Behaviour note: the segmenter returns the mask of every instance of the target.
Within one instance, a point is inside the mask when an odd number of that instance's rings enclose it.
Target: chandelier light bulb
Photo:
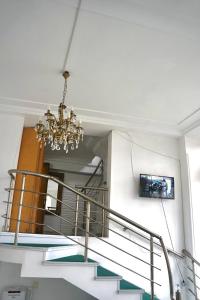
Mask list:
[[[70,72],[66,71],[62,74],[65,79],[62,102],[59,104],[58,111],[58,116],[56,117],[51,111],[49,107],[44,115],[44,120],[39,120],[35,127],[36,135],[39,142],[45,146],[49,143],[52,150],[60,150],[62,147],[67,154],[69,150],[68,144],[71,150],[77,149],[80,141],[83,141],[83,137],[84,131],[81,126],[81,122],[78,120],[76,115],[73,109],[68,107],[64,104],[67,92],[67,78],[69,77],[69,73]]]

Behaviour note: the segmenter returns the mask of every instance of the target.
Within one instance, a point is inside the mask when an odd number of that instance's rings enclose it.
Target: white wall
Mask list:
[[[188,168],[190,189],[191,207],[191,214],[193,229],[193,241],[194,245],[193,254],[199,261],[200,259],[200,238],[199,233],[200,223],[199,219],[200,205],[200,139],[196,138],[191,138],[187,137],[186,140],[186,148]]]
[[[91,300],[96,298],[91,296],[64,280],[60,279],[48,279],[20,278],[21,265],[16,264],[6,263],[0,262],[0,295],[4,288],[12,286],[24,286],[32,289],[32,300],[53,300],[57,299],[74,300],[74,299],[79,300]]]
[[[137,132],[133,132],[130,134],[114,131],[110,135],[111,172],[110,173],[110,207],[118,212],[162,236],[166,245],[170,248],[172,247],[164,216],[161,200],[159,199],[139,198],[139,177],[140,173],[156,175],[170,176],[175,178],[175,200],[163,200],[166,215],[173,243],[174,248],[177,252],[181,252],[185,245],[184,240],[183,213],[182,201],[181,178],[179,154],[179,143],[178,139],[156,135],[145,134]],[[156,293],[164,299],[168,299],[169,295],[168,293],[167,278],[162,279],[162,272],[159,279],[167,286],[162,287],[160,292],[158,288]],[[174,262],[172,262],[172,269],[174,276],[174,284],[180,284],[180,275]]]
[[[23,129],[24,118],[23,117],[5,114],[0,114],[0,138],[1,142],[0,153],[0,193],[1,197],[0,206],[0,215],[5,214],[6,205],[1,202],[7,199],[7,192],[3,191],[5,187],[8,187],[9,183],[9,177],[7,171],[10,169],[16,168],[17,166],[19,151],[21,140],[22,133]],[[0,232],[4,221],[0,218]]]
[[[191,190],[191,182],[189,166],[189,158],[187,146],[188,142],[186,136],[185,138],[184,136],[180,138],[180,148],[181,170],[182,184],[183,200],[183,204],[184,222],[185,242],[185,246],[187,250],[193,254],[194,254],[194,242],[193,219],[192,199]]]

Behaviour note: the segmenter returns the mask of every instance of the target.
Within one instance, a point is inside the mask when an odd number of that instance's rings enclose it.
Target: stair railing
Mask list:
[[[106,206],[105,200],[106,198],[106,194],[108,190],[105,186],[102,187],[103,180],[103,176],[104,168],[103,159],[101,159],[94,170],[90,177],[88,179],[84,186],[80,186],[76,185],[75,187],[79,192],[83,193],[98,202],[102,203],[102,205]],[[99,211],[98,208],[93,206],[90,212],[93,216],[94,222],[93,221],[91,225],[96,225],[94,230],[96,230],[95,234],[101,235],[103,238],[106,234],[106,233],[104,229],[105,219],[105,211]],[[80,213],[79,213],[81,209],[79,203],[79,195],[76,195],[76,205],[75,222],[74,235],[77,236],[78,232],[78,226]],[[98,216],[102,214],[102,222],[103,226],[101,226],[101,232],[96,231],[98,230],[96,218],[100,217]],[[82,223],[82,227],[85,228],[86,226],[86,219],[87,218],[83,217],[81,223]],[[83,199],[84,203],[84,207],[82,207],[82,211],[86,211],[87,202],[88,201]],[[101,175],[97,177],[96,175]],[[80,235],[80,231],[79,229],[79,233]]]
[[[191,285],[191,287],[188,287],[188,291],[194,296],[195,300],[199,300],[200,291],[200,287],[197,283],[197,279],[200,283],[200,276],[197,272],[198,269],[200,275],[200,263],[192,256],[190,252],[184,249],[183,252],[184,257],[185,255],[186,261],[186,265],[188,272],[187,277],[188,281]]]
[[[104,206],[107,206],[107,200],[106,202],[108,189],[107,187],[79,186],[75,186],[77,190],[77,191],[81,192],[95,200],[96,202],[100,203]],[[107,231],[105,230],[106,218],[106,214],[105,210],[101,209],[99,209],[93,205],[93,211],[91,207],[91,211],[90,212],[92,216],[91,224],[96,225],[97,229],[96,227],[95,233],[103,237],[107,236]],[[84,228],[86,219],[83,215],[83,214],[86,210],[86,205],[87,200],[82,199],[84,202],[84,206],[82,210],[80,208],[80,196],[76,194],[76,199],[75,218],[75,222],[74,235],[77,236],[78,234],[79,218],[80,215],[82,217],[82,221],[79,223],[82,223],[82,227]],[[98,219],[101,219],[101,224],[99,223]],[[80,212],[84,212],[81,215]],[[100,227],[98,232],[98,227]]]
[[[9,197],[8,201],[4,201],[7,205],[6,215],[2,216],[6,219],[6,229],[9,230],[9,221],[16,222],[14,241],[15,245],[17,245],[19,239],[20,225],[24,223],[27,224],[33,224],[39,226],[45,226],[52,230],[52,232],[62,235],[84,248],[84,256],[86,262],[88,259],[88,251],[96,254],[138,276],[150,282],[151,300],[155,300],[155,286],[162,286],[155,279],[155,270],[160,271],[162,270],[155,265],[154,256],[160,257],[161,255],[155,251],[155,241],[160,244],[165,260],[168,273],[170,300],[174,300],[174,291],[172,274],[167,250],[161,236],[153,232],[141,225],[131,220],[126,217],[102,204],[97,202],[93,199],[69,186],[54,177],[47,175],[24,170],[8,170],[13,182],[14,174],[22,176],[22,183],[21,188],[11,187],[7,188],[8,192],[12,192],[19,191],[19,198],[17,203],[12,203],[11,197]],[[36,202],[35,205],[29,205],[25,199],[26,194],[29,193],[45,196],[50,195],[47,193],[43,193],[28,189],[26,185],[26,178],[30,176],[35,176],[39,178],[44,178],[53,181],[77,195],[86,202],[86,212],[81,213],[86,219],[86,224],[85,228],[77,227],[79,229],[84,232],[85,238],[83,243],[76,239],[63,233],[60,231],[48,225],[42,223],[38,223],[34,220],[26,219],[23,215],[23,208],[27,208],[38,211],[46,211],[60,220],[69,224],[74,225],[74,220],[66,219],[59,215],[42,207],[38,207]],[[112,217],[112,221],[120,220],[122,229],[127,225],[138,229],[149,236],[149,248],[123,235],[119,232],[109,226],[108,222],[102,224],[100,221],[101,226],[106,230],[108,230],[122,238],[131,245],[135,245],[149,252],[149,260],[144,259],[132,253],[118,245],[96,235],[90,231],[90,222],[93,220],[91,216],[91,205],[95,205],[100,209],[105,212],[105,215],[108,220]],[[111,258],[104,254],[89,246],[89,237],[95,237],[95,238],[108,245],[122,254],[129,256],[129,266],[125,265],[111,257]],[[140,273],[130,266],[130,259],[135,259],[133,260],[141,263],[150,268],[150,276],[146,275]],[[14,205],[18,207],[18,213],[16,218],[13,218],[11,212],[11,206],[15,206]],[[60,200],[53,197],[56,201],[60,202],[75,213],[75,209]]]
[[[103,160],[101,159],[96,167],[94,171],[89,178],[84,186],[85,188],[88,187],[91,182],[94,177],[95,179],[95,175],[98,174],[99,171],[101,175],[100,181],[98,185],[100,186],[102,182],[103,178]],[[84,190],[80,191],[83,192],[83,191]]]

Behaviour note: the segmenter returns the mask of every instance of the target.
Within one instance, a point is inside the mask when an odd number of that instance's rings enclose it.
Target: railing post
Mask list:
[[[174,293],[173,278],[171,269],[168,255],[166,248],[163,241],[162,237],[159,238],[161,246],[163,250],[164,255],[167,267],[168,273],[169,282],[170,294],[170,300],[174,300],[175,299],[174,297]]]
[[[6,216],[4,226],[4,231],[8,231],[8,223],[10,219],[8,218],[11,217],[7,215],[10,214],[10,210],[11,202],[10,204],[11,200],[11,196],[13,193],[12,189],[14,185],[13,184],[15,178],[12,176],[11,175],[10,182],[8,193],[8,201],[6,211]]]
[[[22,178],[22,187],[20,197],[18,211],[17,221],[15,235],[14,240],[14,244],[17,245],[18,243],[18,238],[20,227],[21,217],[22,209],[23,201],[24,193],[25,185],[26,175],[23,175]]]
[[[105,211],[106,210],[102,209],[102,237],[104,237],[105,233]],[[105,193],[103,189],[102,192],[102,205],[105,206]]]
[[[74,233],[76,237],[77,235],[78,226],[78,222],[79,208],[79,196],[80,195],[76,194],[76,203],[75,218],[75,226]]]
[[[154,237],[150,236],[150,270],[151,286],[151,300],[154,300],[154,261],[153,246],[154,246],[153,243],[153,238]]]
[[[195,268],[195,264],[193,260],[192,261],[192,266],[193,278],[194,292],[195,296],[195,300],[198,300],[197,290],[196,281]]]
[[[89,238],[90,222],[90,203],[91,202],[87,201],[86,206],[86,221],[85,236],[85,246],[84,257],[84,261],[87,262],[88,258],[88,246]]]

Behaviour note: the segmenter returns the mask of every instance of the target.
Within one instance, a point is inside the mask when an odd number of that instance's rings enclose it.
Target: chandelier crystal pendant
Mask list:
[[[77,119],[76,115],[73,110],[68,107],[64,104],[67,92],[67,78],[69,77],[69,73],[70,72],[66,71],[62,74],[65,80],[62,101],[59,105],[58,110],[58,117],[51,113],[50,109],[44,114],[45,118],[44,122],[40,120],[36,125],[35,129],[37,136],[38,141],[45,146],[49,143],[52,150],[60,150],[62,147],[67,154],[69,150],[77,149],[80,141],[83,141],[83,137],[84,131],[81,126],[81,122]],[[64,117],[66,112],[66,118]]]

